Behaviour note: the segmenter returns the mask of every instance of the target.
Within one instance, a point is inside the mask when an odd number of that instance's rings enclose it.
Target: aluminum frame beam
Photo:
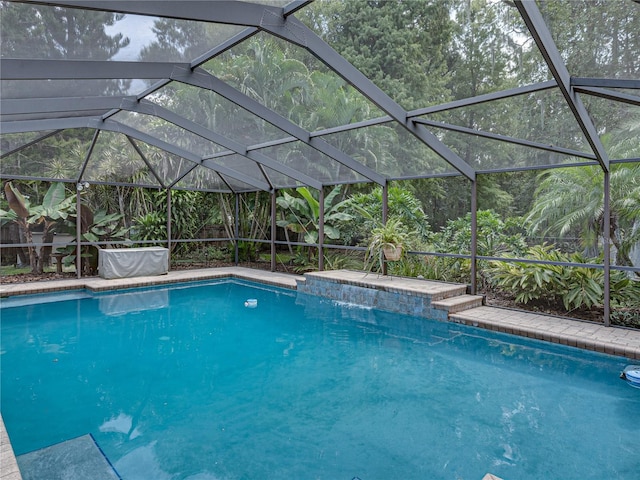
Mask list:
[[[250,3],[225,0],[212,0],[208,1],[198,0],[165,1],[133,0],[70,0],[56,1],[18,0],[24,3],[102,11],[194,21],[201,21],[234,25],[254,26],[258,27],[264,22],[282,23],[284,18],[283,8]]]
[[[487,132],[466,127],[419,118],[413,121],[434,127],[490,139],[532,148],[542,150],[574,156],[587,159],[596,160],[596,156],[592,153],[587,153],[576,150],[531,141],[489,132]]]
[[[313,148],[376,183],[384,183],[384,177],[368,167],[358,162],[340,150],[321,139],[311,137],[310,132],[302,128],[234,88],[203,69],[197,68],[180,72],[176,70],[171,79],[183,83],[212,91],[220,95],[228,100],[307,144]]]
[[[451,110],[464,107],[477,105],[489,102],[513,97],[526,94],[539,92],[557,87],[557,82],[553,80],[543,82],[509,89],[466,98],[428,107],[413,110],[408,112],[408,116],[411,118],[434,113]]]
[[[620,92],[616,92],[605,88],[589,87],[575,87],[574,90],[579,93],[624,103],[636,106],[640,106],[640,96],[632,95]]]
[[[120,107],[123,110],[155,116],[208,140],[233,152],[249,159],[260,165],[263,165],[299,182],[314,188],[321,188],[323,183],[279,162],[257,151],[247,151],[247,147],[185,118],[168,109],[149,101],[145,100],[139,101],[128,101],[123,101]],[[211,160],[214,156],[205,158]]]
[[[636,79],[620,79],[602,78],[580,77],[571,77],[571,86],[578,87],[595,87],[612,88],[635,89],[640,89],[640,80]]]
[[[516,6],[553,76],[557,82],[558,86],[584,135],[594,152],[601,166],[605,171],[609,171],[609,158],[601,142],[596,129],[590,117],[580,98],[576,93],[571,84],[571,76],[564,62],[547,26],[535,2],[524,0],[513,0]]]
[[[262,25],[263,29],[273,35],[288,41],[307,50],[376,105],[417,138],[466,177],[470,179],[475,179],[475,170],[461,158],[451,150],[426,128],[413,122],[408,116],[407,112],[363,74],[299,20],[292,16],[286,18],[282,24]]]
[[[191,64],[187,62],[178,63],[158,62],[118,61],[72,60],[57,59],[53,60],[39,59],[14,59],[6,58],[0,60],[0,66],[3,80],[91,80],[114,79],[158,79],[169,78],[173,70],[177,68],[190,68]]]
[[[83,117],[77,117],[35,120],[3,121],[0,125],[3,134],[24,133],[30,132],[54,130],[62,130],[72,128],[95,128],[90,125],[97,119],[93,116],[87,116]]]
[[[104,121],[95,121],[93,127],[95,129],[120,133],[144,142],[197,164],[211,169],[215,171],[219,174],[223,174],[264,191],[270,191],[270,186],[266,183],[258,180],[243,173],[222,165],[220,165],[210,160],[204,161],[201,157],[175,145],[160,140],[155,137],[113,120],[108,120]]]
[[[0,116],[5,115],[13,115],[43,113],[58,113],[101,110],[109,111],[113,109],[119,109],[124,102],[129,101],[136,101],[138,97],[132,96],[105,96],[103,97],[67,97],[45,98],[5,99],[0,99]]]

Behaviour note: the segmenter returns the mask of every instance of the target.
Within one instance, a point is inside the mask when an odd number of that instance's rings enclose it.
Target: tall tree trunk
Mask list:
[[[233,226],[229,223],[229,219],[233,218],[236,216],[231,214],[231,207],[228,202],[225,194],[219,193],[219,201],[222,213],[223,224],[227,238],[234,239]],[[235,244],[235,240],[233,240],[231,244]]]
[[[621,242],[617,234],[617,230],[612,227],[610,237],[611,241],[616,249],[616,264],[619,266],[633,266],[632,262],[627,252]]]
[[[53,243],[54,236],[53,228],[55,224],[54,222],[45,221],[45,225],[42,238],[44,243]],[[52,250],[52,246],[42,246],[40,249],[40,256],[42,267],[43,268],[50,265],[50,257]]]
[[[39,258],[37,254],[35,246],[33,244],[33,236],[28,224],[25,218],[21,218],[18,222],[24,234],[26,242],[30,246],[28,246],[30,269],[31,267],[31,273],[36,274],[42,273],[40,265],[40,272],[38,271],[39,265]]]

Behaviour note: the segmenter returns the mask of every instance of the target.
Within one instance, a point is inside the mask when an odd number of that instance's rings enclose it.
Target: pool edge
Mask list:
[[[0,411],[0,478],[3,480],[22,480],[22,476],[19,469],[17,462],[2,416]]]
[[[485,329],[569,346],[626,358],[630,360],[640,360],[640,331],[622,327],[606,326],[596,323],[523,311],[483,305],[463,311],[449,311],[443,320]],[[107,280],[95,277],[80,279],[59,280],[19,284],[0,284],[0,296],[5,297],[79,289],[84,288],[92,292],[101,292],[120,289],[152,286],[214,279],[235,278],[298,291],[298,285],[306,282],[305,276],[240,267],[222,267],[205,269],[172,271],[167,274],[150,277],[139,277]],[[402,277],[382,276],[369,273],[344,270],[307,273],[307,277],[331,278],[337,283],[353,285],[416,296],[422,295],[421,289],[435,289],[434,293],[451,288],[452,284]]]

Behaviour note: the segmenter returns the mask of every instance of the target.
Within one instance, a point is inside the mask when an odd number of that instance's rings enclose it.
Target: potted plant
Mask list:
[[[374,263],[378,262],[380,271],[381,271],[385,260],[390,261],[397,261],[402,257],[403,249],[411,235],[407,230],[400,218],[393,217],[388,219],[386,223],[378,225],[372,230],[368,240],[368,247],[365,259],[365,268],[372,267]]]

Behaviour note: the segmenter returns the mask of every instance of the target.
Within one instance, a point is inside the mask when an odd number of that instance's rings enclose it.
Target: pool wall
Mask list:
[[[405,283],[394,285],[393,281],[394,277],[383,277],[373,274],[366,275],[361,272],[355,272],[341,271],[341,275],[336,277],[335,273],[320,272],[308,273],[303,280],[299,280],[297,288],[299,292],[318,296],[346,303],[365,306],[381,310],[442,321],[446,321],[453,308],[451,301],[456,298],[462,300],[456,308],[470,308],[481,305],[483,297],[466,295],[466,285],[458,284],[433,283],[425,280],[414,280],[415,289]]]

